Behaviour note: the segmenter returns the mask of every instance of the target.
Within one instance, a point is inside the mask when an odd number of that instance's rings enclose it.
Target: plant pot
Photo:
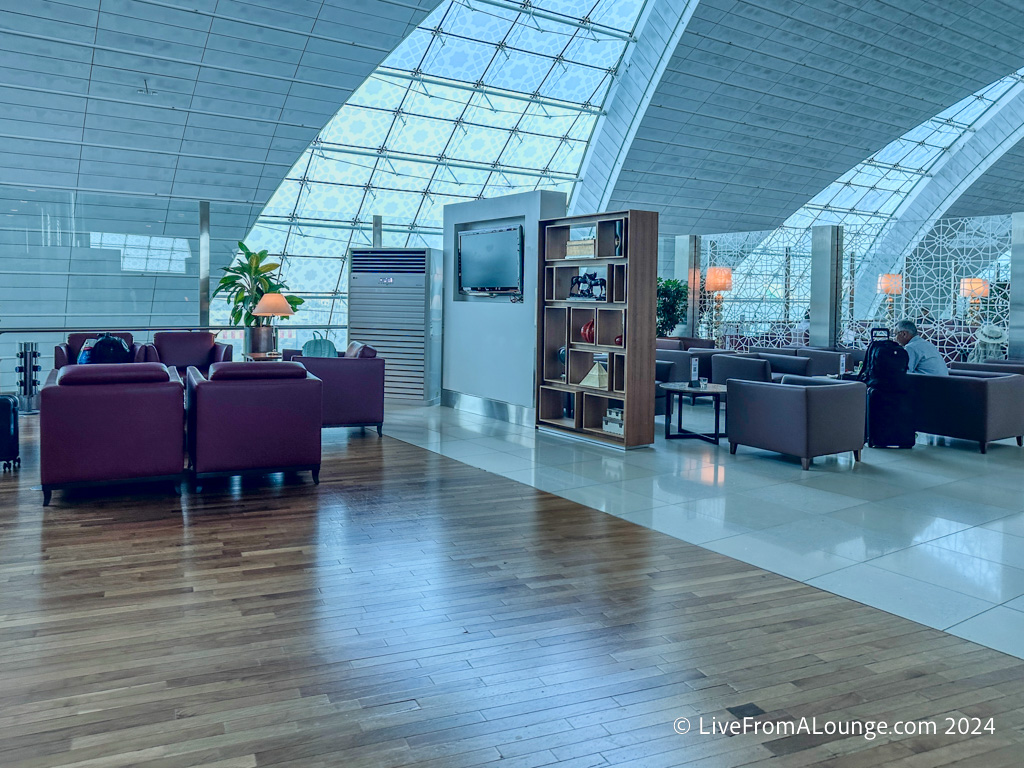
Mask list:
[[[275,327],[268,325],[264,326],[249,326],[245,328],[245,353],[265,353],[275,351],[276,342],[275,333]]]

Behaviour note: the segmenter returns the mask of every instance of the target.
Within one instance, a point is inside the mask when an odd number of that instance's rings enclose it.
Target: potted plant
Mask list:
[[[688,285],[676,279],[663,279],[659,277],[657,281],[657,315],[656,328],[658,337],[666,337],[685,319],[687,308]]]
[[[288,289],[286,283],[274,277],[272,273],[280,268],[280,263],[269,261],[268,251],[253,252],[243,242],[239,242],[240,258],[229,266],[223,268],[224,273],[212,295],[225,294],[226,301],[231,305],[230,321],[233,325],[245,325],[245,348],[247,352],[265,352],[274,350],[274,335],[270,317],[254,316],[252,312],[265,293],[282,293]],[[305,301],[301,298],[286,295],[286,300],[294,312]]]

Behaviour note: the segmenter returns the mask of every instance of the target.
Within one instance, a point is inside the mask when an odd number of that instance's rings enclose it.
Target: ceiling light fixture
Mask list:
[[[157,95],[157,92],[149,88],[147,79],[144,79],[144,89],[138,89],[136,93],[143,94],[149,96],[153,96]]]

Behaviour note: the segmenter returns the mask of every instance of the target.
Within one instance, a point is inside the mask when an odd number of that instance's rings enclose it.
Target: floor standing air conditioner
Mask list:
[[[385,395],[386,399],[431,404],[440,402],[442,319],[442,253],[435,249],[386,249],[362,248],[351,250],[349,292],[349,339],[372,345],[386,361]]]

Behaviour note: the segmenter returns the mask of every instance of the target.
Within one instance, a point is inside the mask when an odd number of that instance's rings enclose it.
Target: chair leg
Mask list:
[[[860,462],[861,460],[861,450],[857,450],[853,451],[855,462]]]
[[[738,443],[732,442],[730,442],[730,454],[735,455],[738,447]]]
[[[981,455],[982,454],[986,454],[987,452],[987,443],[985,442],[979,442],[979,447]]]
[[[52,496],[52,490],[44,489],[43,492],[44,496],[43,497],[43,506],[49,506]]]
[[[809,470],[811,465],[812,459],[810,458],[801,458],[801,463],[803,471]]]
[[[1016,442],[1019,447],[1024,447],[1024,436],[1017,436],[1016,438]]]
[[[378,436],[382,436],[382,423],[380,423],[376,425],[376,429]]]
[[[320,467],[318,466],[312,470],[312,475],[314,484],[318,485],[319,481]]]

